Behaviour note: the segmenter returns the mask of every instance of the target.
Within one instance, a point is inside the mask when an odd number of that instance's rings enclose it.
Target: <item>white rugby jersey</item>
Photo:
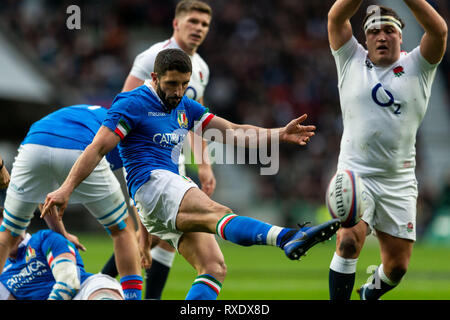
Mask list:
[[[417,131],[426,111],[436,70],[438,64],[432,65],[424,59],[418,46],[409,53],[402,53],[398,61],[387,67],[375,66],[368,58],[367,51],[353,38],[336,51],[332,50],[338,73],[338,85],[344,130],[342,135],[338,165],[339,169],[351,168],[362,176],[377,175],[384,175],[408,173],[414,174],[415,162],[415,145]]]
[[[155,44],[149,48],[136,56],[133,66],[130,72],[130,74],[142,80],[151,79],[150,75],[154,68],[154,63],[157,55],[161,50],[172,48],[180,49],[180,48],[173,36],[169,39]],[[187,89],[185,94],[187,97],[197,101],[204,96],[204,92],[209,80],[209,68],[205,61],[201,57],[197,52],[194,55],[190,56],[192,65],[192,73],[188,88]]]

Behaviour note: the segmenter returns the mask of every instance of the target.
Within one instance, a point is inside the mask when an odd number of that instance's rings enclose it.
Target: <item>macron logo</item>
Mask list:
[[[166,116],[169,115],[163,112],[148,112],[148,116],[151,117],[157,117]]]

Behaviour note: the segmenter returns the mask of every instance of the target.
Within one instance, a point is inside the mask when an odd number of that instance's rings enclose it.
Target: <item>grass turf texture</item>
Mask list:
[[[329,266],[334,250],[334,238],[329,242],[315,246],[308,253],[300,262],[288,260],[280,249],[273,247],[254,246],[250,247],[243,247],[222,241],[219,242],[223,252],[228,269],[227,277],[218,299],[229,300],[328,300],[328,274]],[[450,246],[444,247],[434,246],[418,243],[414,248],[408,273],[397,288],[383,296],[382,300],[450,300]],[[178,254],[175,260],[162,296],[162,300],[183,300],[196,275],[195,270]],[[112,241],[104,234],[80,234],[79,238],[87,248],[87,252],[81,252],[87,271],[95,273],[100,271],[112,252]],[[377,241],[370,237],[367,241],[359,260],[354,291],[351,299],[359,299],[355,289],[366,282],[370,275],[367,271],[368,267],[381,264]]]

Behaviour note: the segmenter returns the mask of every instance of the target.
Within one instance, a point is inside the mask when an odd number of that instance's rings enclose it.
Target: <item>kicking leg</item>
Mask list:
[[[299,259],[301,255],[305,254],[307,250],[319,242],[329,239],[336,232],[340,225],[339,220],[335,219],[318,226],[297,230],[289,228],[278,227],[249,217],[239,216],[235,214],[228,208],[211,200],[206,194],[197,188],[191,188],[186,193],[181,203],[176,221],[176,226],[178,230],[185,232],[206,232],[218,234],[221,238],[240,245],[247,246],[258,244],[263,245],[271,245],[281,247],[290,259]]]

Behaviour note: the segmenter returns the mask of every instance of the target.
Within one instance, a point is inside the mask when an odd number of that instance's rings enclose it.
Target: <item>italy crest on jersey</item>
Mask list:
[[[36,257],[36,254],[35,249],[34,249],[30,246],[28,246],[26,250],[26,254],[25,259],[27,264],[31,259],[32,259]]]
[[[177,116],[178,124],[181,126],[179,127],[186,128],[187,130],[188,126],[188,120],[186,114],[184,110],[178,110],[177,112]]]

